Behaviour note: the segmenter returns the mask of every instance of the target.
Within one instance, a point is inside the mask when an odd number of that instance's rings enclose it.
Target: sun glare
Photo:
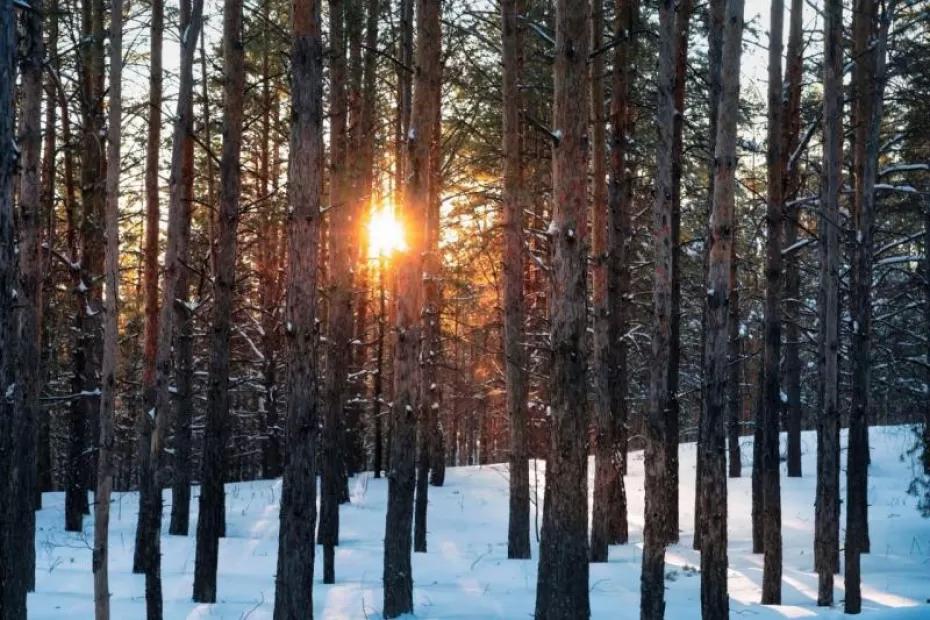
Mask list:
[[[402,251],[406,249],[403,226],[397,217],[392,206],[386,204],[380,206],[374,211],[368,224],[369,248],[369,258],[387,257],[396,252]]]

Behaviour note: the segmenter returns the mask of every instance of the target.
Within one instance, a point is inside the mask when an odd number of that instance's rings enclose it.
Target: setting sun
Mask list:
[[[406,249],[403,226],[397,217],[391,205],[382,205],[374,211],[368,224],[369,248],[369,258],[385,257]]]

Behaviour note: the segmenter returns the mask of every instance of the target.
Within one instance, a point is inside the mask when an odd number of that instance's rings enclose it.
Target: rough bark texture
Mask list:
[[[782,403],[780,379],[781,325],[781,301],[783,282],[781,239],[783,229],[784,151],[782,124],[784,120],[782,94],[783,0],[773,0],[771,7],[768,77],[768,116],[766,242],[763,387],[762,444],[763,544],[764,557],[762,597],[763,604],[780,604],[782,563],[779,438]]]
[[[441,8],[439,0],[418,0],[416,9],[417,31],[415,87],[413,96],[410,128],[406,136],[407,158],[402,217],[407,238],[407,250],[398,256],[395,265],[397,289],[396,301],[394,369],[394,392],[384,561],[384,616],[389,619],[412,611],[411,527],[413,518],[415,477],[416,426],[419,403],[419,358],[422,334],[423,288],[422,278],[425,225],[430,197],[430,149],[435,121],[435,98],[432,90],[440,85],[432,82],[439,76],[441,41],[440,20]]]
[[[147,612],[148,620],[156,620],[162,617],[160,550],[162,504],[161,489],[164,483],[165,441],[171,418],[170,386],[172,359],[171,346],[177,324],[181,319],[177,301],[182,295],[179,284],[181,272],[185,267],[181,260],[186,247],[190,221],[189,204],[185,199],[193,179],[193,169],[185,165],[185,152],[192,138],[193,124],[193,56],[201,23],[203,0],[193,0],[192,4],[182,8],[182,15],[189,15],[189,21],[184,19],[180,63],[180,74],[169,183],[168,223],[164,283],[159,313],[155,384],[144,388],[154,393],[154,407],[145,411],[142,418],[143,440],[148,439],[148,449],[143,449],[140,467],[140,506],[136,537],[138,568],[145,572]]]
[[[507,415],[510,425],[508,550],[508,559],[526,559],[530,557],[530,508],[527,433],[527,406],[528,388],[526,367],[527,357],[524,345],[524,232],[523,227],[524,183],[520,118],[522,101],[519,85],[522,63],[522,28],[519,20],[520,0],[503,0],[501,4],[503,75],[502,93],[503,147],[503,210],[504,228],[503,291],[504,317],[503,326]]]
[[[721,72],[721,97],[719,102],[714,161],[715,167],[714,193],[710,224],[707,285],[707,330],[704,355],[705,379],[704,409],[700,420],[702,441],[697,455],[701,462],[701,512],[703,516],[701,540],[701,589],[702,617],[707,618],[724,618],[729,616],[727,586],[727,523],[726,424],[728,383],[731,379],[729,352],[731,316],[729,306],[732,289],[731,269],[735,206],[737,122],[739,110],[739,81],[743,23],[743,0],[729,0],[727,4],[723,37]]]
[[[17,473],[12,432],[23,412],[23,392],[17,387],[16,366],[19,341],[15,326],[14,309],[17,273],[14,250],[13,224],[14,220],[13,200],[16,166],[16,154],[13,148],[3,147],[0,151],[0,388],[4,396],[0,401],[0,477],[4,497],[11,497],[16,490]],[[13,524],[18,517],[13,502],[5,501],[0,508],[0,619],[15,620],[26,617],[26,584],[20,578],[13,558],[16,551]],[[15,140],[14,111],[16,22],[12,0],[0,0],[0,144],[11,145]]]
[[[194,602],[215,603],[219,537],[225,535],[225,446],[228,433],[230,398],[229,392],[230,342],[237,246],[236,237],[239,218],[240,169],[245,81],[245,65],[241,0],[227,0],[224,4],[223,53],[225,68],[224,91],[223,140],[220,166],[220,186],[214,283],[214,310],[211,339],[211,359],[208,379],[206,416],[193,591]]]
[[[322,471],[318,543],[324,546],[323,583],[334,583],[334,549],[339,539],[339,507],[342,483],[343,451],[340,444],[341,428],[344,423],[344,397],[349,358],[348,344],[351,339],[352,297],[352,221],[347,162],[347,123],[345,29],[346,0],[332,0],[330,4],[330,46],[330,88],[329,105],[330,139],[330,207],[327,213],[329,240],[329,279],[327,289],[327,331],[325,401],[321,465]]]
[[[668,528],[668,458],[666,454],[667,422],[669,418],[669,377],[672,330],[672,269],[674,247],[673,228],[673,177],[671,165],[673,144],[675,70],[675,3],[671,0],[661,0],[659,7],[659,22],[656,125],[657,129],[655,198],[652,227],[654,248],[653,331],[650,382],[645,424],[645,508],[644,543],[641,582],[641,618],[658,619],[664,616],[664,559]]]
[[[551,330],[550,389],[551,427],[547,458],[545,503],[540,543],[536,606],[536,619],[588,618],[590,614],[588,583],[587,439],[588,423],[585,350],[586,330],[586,300],[588,113],[588,71],[586,65],[589,51],[588,0],[557,0],[556,5],[556,42],[555,46],[553,126],[556,132],[552,154],[553,214],[549,230],[551,263],[548,301]]]
[[[715,155],[720,96],[721,92],[721,73],[722,53],[726,0],[709,0],[707,11],[708,33],[708,94],[709,128],[707,157],[708,165],[708,188],[706,209],[708,226],[704,233],[706,239],[704,255],[704,276],[707,276],[709,260],[710,216],[713,209],[714,187],[716,174]],[[702,530],[702,463],[699,458],[696,464],[695,481],[694,531],[692,547],[696,550],[700,549]],[[702,350],[706,349],[706,339],[707,311],[706,303],[702,299],[702,327],[701,332]],[[701,369],[701,404],[698,417],[703,416],[703,391],[706,384],[705,370],[702,364]],[[731,310],[738,300],[734,285],[731,289]],[[701,424],[699,418],[696,446],[699,452],[701,441]],[[735,255],[731,259],[731,269],[735,271]],[[734,445],[731,441],[730,446],[731,454],[734,449]],[[735,241],[731,246],[731,251],[735,251]]]
[[[785,268],[784,308],[785,318],[785,353],[784,368],[785,390],[787,397],[787,477],[798,477],[802,476],[801,459],[801,427],[802,421],[800,339],[800,275],[797,252],[791,252],[787,258]],[[784,92],[783,152],[782,157],[786,163],[783,200],[790,201],[796,195],[800,177],[796,163],[791,157],[798,145],[801,118],[800,105],[803,71],[802,22],[803,0],[791,0]],[[784,245],[789,248],[797,241],[799,206],[792,206],[784,215]]]
[[[161,148],[162,102],[162,46],[164,22],[164,0],[152,0],[149,37],[149,72],[148,117],[145,174],[145,242],[143,263],[144,323],[143,343],[142,400],[142,416],[156,405],[154,392],[158,336],[158,296],[159,268],[158,264],[160,219],[159,176],[159,156]],[[148,448],[148,443],[143,440],[140,449]],[[137,553],[136,562],[141,561]]]
[[[680,234],[681,214],[681,187],[683,138],[688,31],[692,4],[691,0],[682,0],[676,5],[674,31],[674,54],[675,72],[673,94],[674,116],[673,114],[671,161],[672,218],[671,222],[672,248],[671,295],[671,330],[669,360],[669,392],[666,424],[667,492],[667,534],[669,543],[677,543],[679,539],[679,455],[680,404],[678,399],[681,351],[680,321],[681,317]]]
[[[81,114],[82,118],[80,191],[81,195],[80,239],[79,278],[75,298],[75,334],[73,392],[82,396],[72,401],[72,433],[69,439],[69,483],[66,490],[66,530],[81,531],[83,515],[89,512],[87,494],[93,475],[94,452],[86,449],[89,440],[96,436],[96,423],[99,410],[100,329],[101,295],[98,279],[103,271],[103,254],[102,247],[106,160],[105,153],[103,106],[104,90],[104,10],[102,0],[87,0],[81,3],[81,35],[87,44],[82,46],[79,70],[81,89]]]
[[[606,504],[609,515],[607,538],[608,544],[620,544],[628,542],[628,522],[625,483],[629,429],[629,406],[627,400],[629,388],[627,333],[632,307],[629,295],[631,281],[632,197],[633,179],[628,170],[629,153],[633,138],[636,108],[631,92],[636,75],[635,63],[637,50],[634,32],[638,25],[640,3],[636,0],[615,0],[614,36],[619,40],[614,53],[610,113],[611,122],[607,226],[608,261],[607,266],[607,299],[609,315],[609,373],[612,419],[611,425],[612,467],[607,476],[608,496]]]
[[[869,464],[868,423],[870,406],[873,242],[875,202],[875,187],[880,146],[880,129],[885,81],[886,48],[889,28],[896,5],[894,0],[882,6],[880,16],[877,4],[871,0],[860,0],[855,4],[853,24],[853,120],[854,124],[853,159],[854,188],[853,197],[853,216],[856,234],[853,257],[850,303],[852,322],[852,396],[849,417],[849,443],[847,451],[847,482],[845,562],[845,613],[859,613],[861,609],[860,555],[870,551],[868,527],[868,468]]]
[[[323,171],[322,108],[322,53],[320,7],[318,0],[293,0],[291,17],[292,35],[291,64],[292,98],[288,177],[288,245],[285,329],[288,351],[287,382],[289,390],[287,405],[286,440],[287,445],[282,490],[274,620],[295,620],[313,617],[314,532],[316,524],[316,477],[315,467],[319,409],[317,378],[317,285],[320,237],[320,199]]]
[[[41,239],[42,203],[40,169],[42,136],[41,127],[42,73],[44,50],[42,28],[43,4],[38,2],[31,5],[33,10],[21,12],[22,41],[21,46],[21,123],[19,135],[20,148],[19,237],[18,257],[20,274],[17,302],[19,309],[19,379],[23,392],[23,406],[17,444],[22,451],[22,477],[18,485],[18,493],[7,498],[15,504],[18,549],[13,558],[29,591],[35,590],[35,502],[37,478],[36,460],[37,420],[39,415],[42,287],[43,270]]]
[[[828,606],[833,604],[834,574],[838,569],[839,551],[839,468],[840,450],[839,441],[840,415],[838,407],[839,369],[839,271],[840,253],[838,229],[842,166],[843,131],[842,124],[843,95],[842,74],[842,0],[829,0],[825,6],[823,86],[824,90],[823,117],[823,166],[821,200],[822,215],[817,227],[820,237],[820,286],[819,309],[820,333],[821,409],[817,418],[817,482],[815,508],[815,569],[818,574],[818,605]]]
[[[418,422],[418,445],[417,484],[415,503],[414,551],[426,552],[428,490],[430,478],[444,477],[444,472],[433,468],[433,464],[443,460],[443,445],[441,427],[442,390],[439,373],[442,357],[441,312],[442,300],[442,259],[439,248],[440,226],[440,201],[442,152],[441,133],[441,97],[442,63],[437,61],[434,74],[427,76],[431,87],[432,107],[432,125],[430,147],[429,196],[425,218],[423,275],[424,303],[422,314],[423,334],[421,349],[420,402],[420,416]]]
[[[107,169],[105,223],[106,246],[105,253],[105,299],[104,336],[99,423],[99,438],[94,518],[93,562],[95,620],[110,620],[110,601],[108,567],[110,501],[113,484],[114,413],[115,409],[118,344],[119,279],[119,207],[122,113],[122,54],[123,0],[113,0],[111,5],[110,24],[110,73],[107,131],[107,157],[111,164]]]

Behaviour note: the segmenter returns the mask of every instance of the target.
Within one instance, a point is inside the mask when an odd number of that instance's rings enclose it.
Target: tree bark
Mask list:
[[[394,357],[394,394],[384,562],[384,617],[389,618],[412,612],[411,533],[414,506],[416,426],[419,403],[419,358],[421,343],[424,294],[422,279],[425,244],[425,223],[428,215],[430,195],[430,153],[435,123],[435,98],[433,89],[439,87],[441,40],[441,3],[437,0],[418,0],[416,13],[417,25],[416,69],[410,128],[406,136],[407,158],[402,217],[407,238],[407,250],[398,256],[395,265],[397,287],[396,304],[396,339]]]
[[[41,126],[42,86],[42,69],[44,61],[43,27],[43,6],[41,2],[31,4],[32,10],[22,11],[21,94],[20,159],[19,260],[20,276],[18,290],[20,354],[18,363],[23,394],[23,406],[15,448],[22,451],[22,470],[17,495],[8,496],[15,506],[18,549],[13,558],[29,591],[35,590],[35,501],[37,478],[37,419],[39,415],[42,287],[43,269],[41,242],[42,199],[40,169],[42,137]]]
[[[671,164],[673,147],[674,97],[676,76],[675,61],[675,3],[671,0],[661,0],[659,7],[659,22],[656,123],[657,127],[655,202],[653,208],[654,273],[653,306],[654,315],[650,380],[645,426],[645,509],[644,541],[641,584],[641,618],[658,619],[664,616],[664,559],[668,528],[668,457],[666,453],[670,402],[670,362],[672,330],[672,281],[674,244],[673,231],[673,173]]]
[[[797,252],[792,252],[787,259],[785,269],[784,309],[785,315],[785,350],[784,373],[787,402],[787,477],[801,477],[801,426],[802,422],[800,340],[800,275]],[[803,0],[791,0],[786,69],[785,76],[784,131],[782,156],[785,162],[784,191],[783,200],[789,201],[796,195],[800,178],[797,165],[791,158],[798,145],[801,118],[800,105],[803,71],[802,27]],[[799,209],[795,204],[784,215],[784,245],[789,248],[797,241]]]
[[[99,424],[99,438],[95,503],[93,562],[95,620],[108,620],[110,616],[110,601],[108,567],[109,547],[108,542],[111,494],[113,485],[114,416],[116,392],[116,373],[118,361],[119,263],[119,205],[122,122],[122,52],[123,0],[112,0],[110,20],[110,76],[107,128],[107,158],[109,162],[106,178],[106,205],[104,222],[106,238],[105,261],[105,298],[104,337]]]
[[[501,4],[502,36],[503,82],[502,86],[504,226],[503,292],[504,306],[504,348],[507,415],[510,425],[508,551],[508,559],[528,559],[530,555],[530,523],[529,474],[527,436],[527,409],[528,387],[526,372],[526,354],[524,346],[524,235],[523,228],[524,184],[520,122],[522,100],[519,84],[522,67],[522,30],[519,20],[521,0],[503,0]]]
[[[764,556],[762,604],[780,604],[782,563],[779,438],[782,401],[779,370],[781,343],[781,301],[784,276],[781,257],[784,198],[784,148],[782,124],[784,120],[782,94],[783,0],[772,0],[769,45],[768,86],[767,206],[766,213],[766,282],[764,324],[762,445],[763,545]]]
[[[162,601],[160,559],[160,545],[162,502],[161,492],[165,475],[165,441],[171,417],[170,387],[172,354],[171,346],[177,325],[184,317],[177,300],[183,299],[180,285],[181,271],[186,268],[181,259],[185,250],[189,233],[190,205],[185,200],[193,180],[193,170],[185,165],[185,152],[192,140],[193,124],[193,56],[201,23],[203,0],[194,0],[190,6],[182,6],[182,15],[189,15],[182,25],[179,88],[170,168],[167,243],[165,253],[165,271],[161,305],[159,309],[155,383],[144,388],[154,393],[154,407],[145,411],[142,422],[143,439],[148,439],[148,449],[143,451],[140,467],[140,507],[136,538],[138,567],[145,571],[147,614],[148,620],[159,620],[162,616]]]
[[[216,602],[216,586],[219,538],[225,535],[225,447],[228,435],[230,398],[229,394],[230,338],[234,291],[237,244],[236,236],[239,218],[240,169],[245,81],[245,61],[243,35],[242,0],[228,0],[224,3],[223,54],[225,64],[223,142],[220,166],[220,187],[217,238],[217,253],[214,268],[214,313],[211,340],[211,360],[208,380],[206,421],[202,467],[193,594],[193,601],[211,603]]]
[[[732,268],[737,156],[737,123],[739,112],[739,85],[743,22],[743,0],[728,0],[726,8],[721,59],[721,96],[719,101],[714,154],[715,175],[713,204],[711,212],[707,283],[707,329],[704,357],[705,379],[704,410],[700,420],[702,441],[697,452],[701,463],[701,511],[703,518],[701,540],[701,592],[702,614],[703,618],[724,618],[729,616],[727,585],[727,541],[726,414],[728,383],[732,378],[730,363],[730,298],[733,292]]]
[[[677,543],[679,539],[679,456],[680,403],[678,398],[681,350],[680,322],[681,312],[680,240],[682,159],[688,32],[692,7],[692,0],[682,0],[676,6],[674,44],[675,71],[673,96],[674,100],[671,159],[672,179],[671,185],[672,197],[672,217],[671,221],[672,249],[671,296],[671,330],[669,360],[669,392],[666,424],[667,492],[667,534],[669,544]]]
[[[439,251],[442,149],[441,136],[441,101],[442,63],[440,57],[436,63],[434,74],[430,76],[432,103],[431,108],[432,120],[431,139],[429,149],[429,195],[425,219],[423,275],[424,303],[422,314],[423,336],[421,348],[420,400],[420,418],[418,422],[418,443],[417,484],[415,502],[414,551],[426,553],[426,533],[429,477],[431,468],[434,474],[439,474],[432,466],[435,461],[442,462],[443,449],[440,417],[442,400],[439,371],[442,355],[441,313],[442,297],[442,259]]]
[[[840,505],[839,490],[840,430],[839,395],[839,274],[840,252],[838,231],[839,223],[839,201],[842,183],[843,147],[843,95],[842,0],[829,0],[825,6],[823,84],[824,92],[823,115],[823,142],[822,215],[818,225],[821,251],[819,304],[822,406],[817,419],[817,480],[815,510],[815,568],[818,574],[818,605],[829,606],[833,604],[834,575],[839,564],[839,525]]]
[[[536,606],[536,619],[589,618],[587,477],[588,429],[585,346],[586,336],[587,173],[588,150],[588,60],[590,39],[588,24],[590,7],[587,0],[557,0],[556,5],[553,122],[556,135],[553,139],[552,160],[553,213],[549,231],[551,264],[549,302],[551,352],[550,383],[551,426],[547,459],[545,505],[540,543]]]
[[[0,388],[5,397],[0,399],[0,475],[4,497],[11,497],[16,492],[17,470],[18,465],[15,461],[13,431],[23,413],[23,390],[18,385],[16,370],[19,342],[15,320],[15,294],[17,274],[13,232],[14,214],[13,198],[16,169],[16,154],[14,149],[6,147],[0,149]],[[26,599],[27,587],[18,573],[14,556],[17,551],[13,533],[19,530],[13,525],[19,517],[14,502],[5,502],[0,509],[0,618],[11,619],[26,618]],[[13,145],[16,136],[14,114],[14,91],[16,83],[16,23],[12,0],[0,0],[0,144]]]
[[[343,451],[342,446],[346,381],[349,359],[348,350],[351,339],[352,299],[352,236],[353,216],[348,174],[345,27],[346,4],[353,0],[330,0],[330,87],[329,108],[330,130],[330,207],[327,212],[329,239],[329,279],[327,289],[327,330],[325,399],[326,405],[323,427],[320,522],[317,542],[324,547],[323,583],[335,583],[334,548],[339,542],[339,507],[342,488]]]
[[[852,270],[851,315],[853,321],[852,364],[853,387],[849,420],[849,443],[847,451],[847,497],[845,557],[845,613],[859,613],[861,609],[860,554],[870,552],[868,517],[868,470],[869,462],[868,423],[870,407],[873,239],[875,200],[875,187],[880,146],[880,126],[882,117],[888,30],[897,4],[894,0],[882,6],[881,14],[874,0],[859,0],[854,11],[853,30],[853,118],[855,124],[853,146],[853,170],[854,178],[853,211],[856,233]]]
[[[316,473],[315,469],[319,403],[317,379],[317,286],[320,238],[320,199],[323,172],[322,107],[322,53],[320,7],[318,0],[295,0],[292,6],[291,92],[292,100],[288,176],[288,246],[285,330],[288,357],[287,378],[288,387],[285,464],[282,490],[274,620],[313,619],[314,532],[316,524]]]

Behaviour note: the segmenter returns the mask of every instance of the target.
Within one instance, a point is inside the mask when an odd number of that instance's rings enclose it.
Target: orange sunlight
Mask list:
[[[367,226],[368,230],[369,244],[368,251],[370,259],[385,258],[396,252],[404,251],[406,247],[405,237],[403,227],[394,210],[393,205],[386,203],[376,208],[372,214]]]

